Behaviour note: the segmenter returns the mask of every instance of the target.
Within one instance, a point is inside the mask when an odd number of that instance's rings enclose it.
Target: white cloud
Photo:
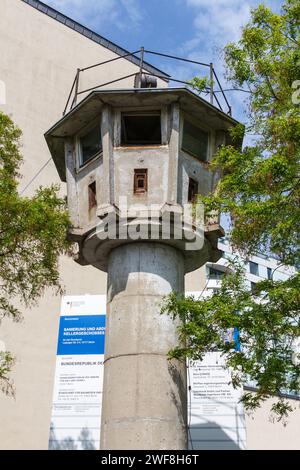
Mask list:
[[[138,0],[46,0],[47,4],[76,20],[100,33],[101,35],[101,29],[109,25],[110,29],[113,27],[123,30],[129,30],[138,26],[139,26],[142,20],[142,15]]]
[[[184,0],[186,7],[192,10],[194,15],[194,20],[193,25],[195,34],[193,38],[184,44],[183,49],[187,53],[192,53],[195,48],[201,46],[201,49],[212,50],[218,48],[222,48],[227,42],[234,42],[238,40],[240,36],[242,26],[249,22],[251,9],[257,6],[262,0],[247,0],[243,1],[237,0]],[[282,0],[265,0],[264,3],[274,9],[279,10],[282,3]]]
[[[250,16],[250,6],[249,2],[241,2],[237,0],[186,0],[186,5],[194,10],[195,17],[193,26],[194,26],[195,35],[193,39],[184,44],[185,53],[191,53],[199,46],[211,54],[213,49],[223,47],[228,41],[235,41],[239,38],[241,30],[241,26],[249,20]]]
[[[140,24],[143,18],[143,16],[137,0],[120,0],[121,3],[127,14],[129,18],[133,24]]]
[[[231,42],[235,42],[240,38],[242,27],[249,21],[251,14],[251,9],[257,6],[262,0],[182,0],[184,5],[193,13],[193,23],[191,26],[192,37],[178,48],[178,52],[185,57],[207,63],[213,62],[216,71],[223,86],[232,88],[230,84],[226,83],[224,75],[224,64],[222,56],[222,50],[227,43]],[[241,119],[243,110],[245,110],[244,101],[247,96],[243,93],[234,92],[230,92],[226,95],[232,105],[234,114],[238,114]],[[264,3],[274,9],[279,10],[282,3],[282,0],[264,0]],[[195,67],[190,67],[185,70],[186,77],[195,75]],[[202,69],[198,67],[197,75],[207,74],[207,69]],[[176,70],[174,70],[174,76],[176,76]],[[182,69],[178,72],[182,74]]]

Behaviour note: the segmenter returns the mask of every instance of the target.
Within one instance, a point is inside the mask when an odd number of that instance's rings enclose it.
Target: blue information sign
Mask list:
[[[74,355],[97,354],[104,354],[105,340],[105,315],[77,315],[75,316],[61,316],[60,320],[57,355]]]

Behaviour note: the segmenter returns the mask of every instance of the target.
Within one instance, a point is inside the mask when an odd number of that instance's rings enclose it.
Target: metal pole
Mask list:
[[[214,91],[213,82],[214,74],[213,63],[210,63],[210,102],[213,106],[214,102]]]
[[[74,79],[73,82],[70,92],[68,96],[67,102],[64,109],[63,113],[63,117],[65,115],[69,104],[69,102],[71,98],[74,88],[77,78],[77,74],[76,74]]]
[[[228,115],[229,113],[230,117],[232,112],[231,107],[226,97],[226,94],[225,94],[220,82],[216,73],[213,68],[213,75],[215,78],[218,85],[219,85],[220,91],[221,92],[226,103],[228,107]]]
[[[144,47],[141,47],[140,52],[140,68],[139,79],[139,83],[140,89],[142,86],[142,77],[144,61]]]
[[[96,67],[101,66],[108,63],[124,58],[128,57],[129,56],[133,56],[139,52],[139,50],[132,52],[121,55],[115,58],[111,59],[95,64],[88,67],[82,68],[81,71],[82,72],[89,70]]]
[[[103,83],[99,85],[92,87],[88,89],[82,90],[77,93],[77,96],[88,92],[101,87],[106,86],[110,84],[115,83],[122,80],[126,79],[130,77],[136,76],[136,73],[135,73],[124,76],[123,76],[117,79],[109,81],[110,82]]]
[[[192,60],[183,58],[181,57],[170,55],[148,50],[144,50],[145,53],[147,53],[151,54],[168,58],[186,62],[204,66],[207,67],[208,67],[211,65],[197,61]]]
[[[78,92],[79,86],[79,82],[80,70],[79,68],[77,69],[76,80],[74,96],[74,99],[72,103],[72,109],[74,105],[75,107],[77,103]]]

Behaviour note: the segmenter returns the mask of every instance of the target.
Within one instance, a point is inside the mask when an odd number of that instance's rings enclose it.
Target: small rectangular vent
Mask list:
[[[134,172],[134,194],[142,194],[147,192],[148,186],[148,170],[146,169],[135,169]]]

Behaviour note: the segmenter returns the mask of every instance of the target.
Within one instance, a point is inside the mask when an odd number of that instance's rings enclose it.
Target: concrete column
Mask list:
[[[179,148],[180,119],[180,109],[178,103],[174,103],[171,108],[171,130],[169,144],[169,168],[168,191],[168,202],[171,204],[176,204],[178,201],[178,170]]]
[[[187,400],[185,363],[167,359],[168,351],[178,344],[176,325],[169,316],[159,314],[162,298],[173,290],[183,292],[184,288],[184,265],[182,253],[165,244],[146,242],[137,242],[118,247],[111,252],[108,263],[108,297],[106,347],[104,375],[101,438],[101,449],[186,449],[187,443],[186,412]]]
[[[102,185],[100,192],[100,204],[103,205],[107,204],[108,206],[114,202],[114,185],[113,152],[113,146],[112,111],[110,106],[104,106],[102,111],[101,130],[102,137],[103,155],[103,180],[105,181],[105,185]]]
[[[65,139],[65,154],[66,174],[68,205],[69,214],[71,222],[74,228],[80,227],[79,208],[78,194],[77,190],[76,177],[76,165],[74,152],[75,152],[73,139]]]

